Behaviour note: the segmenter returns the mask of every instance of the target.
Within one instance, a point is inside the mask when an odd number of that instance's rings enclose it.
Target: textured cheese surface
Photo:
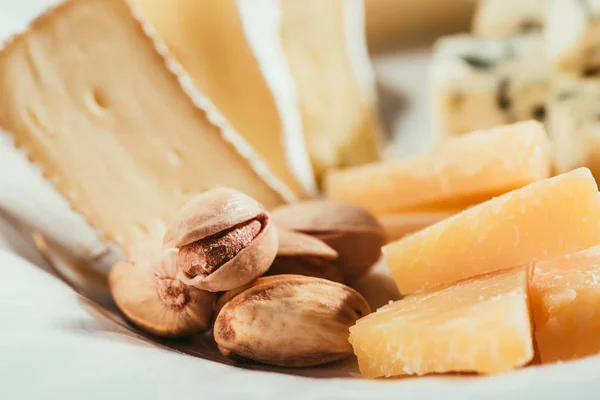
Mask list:
[[[505,36],[522,33],[540,31],[543,26],[547,3],[548,0],[480,0],[475,13],[472,30],[475,35],[486,36]]]
[[[600,12],[600,0],[547,0],[548,4],[545,21],[545,49],[548,57],[558,69],[580,73],[591,72],[595,73],[600,67],[600,54],[598,47],[600,40],[600,23],[598,19]]]
[[[533,265],[530,281],[531,304],[535,322],[535,335],[541,362],[564,361],[600,353],[600,247],[596,246],[581,252],[564,256],[550,260],[538,262]]]
[[[378,159],[378,145],[379,123],[374,101],[374,85],[369,73],[369,63],[365,49],[365,40],[348,43],[348,35],[357,36],[347,28],[362,29],[362,21],[349,21],[361,17],[362,13],[352,12],[351,8],[363,7],[362,1],[350,0],[332,0],[324,2],[320,0],[279,0],[281,8],[281,36],[285,53],[295,81],[308,149],[316,174],[320,176],[326,168],[359,164]]]
[[[0,126],[12,134],[16,145],[27,153],[29,157],[87,219],[110,239],[125,246],[138,239],[160,237],[168,220],[191,195],[218,185],[232,186],[256,198],[269,208],[284,202],[283,196],[263,179],[268,173],[250,154],[244,143],[211,108],[208,102],[188,84],[185,76],[174,72],[177,66],[172,60],[167,63],[123,0],[78,0],[67,2],[36,20],[27,32],[13,39],[0,55]],[[199,107],[201,102],[207,111]]]
[[[550,152],[549,143],[542,125],[533,121],[493,128],[487,131],[480,131],[443,141],[429,153],[410,158],[367,165],[329,173],[325,185],[327,196],[333,199],[361,205],[377,214],[386,214],[409,210],[464,208],[549,176]]]
[[[525,268],[517,268],[474,278],[440,290],[412,295],[382,308],[357,322],[350,330],[350,341],[357,356],[361,373],[364,377],[371,378],[387,376],[452,372],[469,372],[490,373],[507,371],[526,364],[533,356],[532,337],[527,295],[527,276]]]
[[[600,105],[600,82],[593,79],[578,79],[565,74],[560,76],[554,83],[548,106],[548,132],[552,139],[555,165],[557,172],[565,172],[581,166],[588,167],[592,172],[598,181],[600,177],[600,121],[599,117]]]
[[[551,71],[547,63],[543,62],[543,42],[539,35],[531,34],[497,38],[484,38],[465,35],[459,35],[442,38],[436,42],[431,67],[431,97],[436,129],[439,134],[452,135],[462,134],[473,130],[489,128],[498,125],[532,119],[544,120],[545,114],[545,105]]]
[[[385,261],[401,293],[409,293],[441,284],[447,284],[476,275],[527,263],[534,259],[541,259],[579,251],[600,242],[600,198],[596,184],[589,170],[581,168],[571,172],[537,182],[483,203],[407,237],[383,247]]]
[[[428,226],[443,220],[461,211],[459,210],[442,210],[438,211],[420,211],[391,214],[385,214],[377,216],[377,220],[384,230],[388,241],[393,241],[420,230]]]
[[[314,178],[305,146],[295,90],[291,74],[284,59],[279,37],[279,22],[277,18],[277,3],[273,1],[257,1],[249,7],[248,1],[222,0],[133,0],[167,45],[170,51],[184,67],[201,91],[206,95],[259,154],[273,172],[301,197],[314,190]]]

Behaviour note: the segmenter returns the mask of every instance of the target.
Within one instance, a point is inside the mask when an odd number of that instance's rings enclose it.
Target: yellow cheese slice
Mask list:
[[[435,291],[411,295],[382,308],[358,321],[350,330],[350,341],[357,356],[362,376],[368,378],[399,375],[453,372],[468,372],[491,373],[507,371],[526,364],[533,358],[532,336],[527,294],[527,274],[525,268],[516,268],[478,277],[460,282],[455,285]]]
[[[475,132],[443,141],[429,153],[409,158],[332,171],[327,175],[325,189],[329,198],[362,206],[377,214],[387,214],[410,210],[464,208],[549,176],[550,172],[550,148],[543,126],[534,120]]]
[[[587,168],[581,168],[571,172],[540,181],[480,204],[407,237],[383,247],[384,258],[399,289],[403,294],[450,283],[473,276],[505,268],[526,264],[533,259],[540,259],[578,251],[600,242],[600,198],[595,181]]]
[[[532,309],[535,322],[535,336],[541,361],[546,362],[564,361],[600,353],[600,245],[574,254],[571,254],[533,264],[530,279],[530,289]]]
[[[447,218],[461,211],[459,210],[443,210],[433,211],[420,211],[392,214],[386,214],[377,216],[377,220],[384,230],[388,241],[392,241],[397,240],[407,235],[418,231]]]
[[[125,0],[78,0],[65,2],[37,19],[26,32],[12,39],[0,54],[0,127],[11,134],[15,142],[82,214],[108,238],[125,247],[136,240],[158,238],[163,234],[166,223],[190,196],[215,186],[231,186],[255,198],[267,207],[272,207],[294,198],[293,194],[265,168],[248,145],[195,87],[179,65],[167,55],[163,44],[152,39],[149,27],[136,18]]]

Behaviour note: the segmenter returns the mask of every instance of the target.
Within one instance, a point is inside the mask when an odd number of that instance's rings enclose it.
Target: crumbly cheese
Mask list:
[[[498,125],[524,120],[534,119],[543,120],[546,114],[545,106],[551,72],[549,67],[543,61],[543,46],[539,35],[530,34],[503,38],[481,38],[463,35],[442,38],[436,44],[431,69],[431,81],[434,118],[438,131],[443,134],[450,135],[462,134],[473,130],[489,128]]]
[[[65,2],[37,19],[26,32],[14,38],[0,54],[0,127],[9,132],[14,142],[71,203],[82,214],[109,239],[124,247],[139,239],[160,238],[168,220],[190,196],[215,186],[231,186],[254,197],[269,208],[294,198],[293,194],[272,174],[205,96],[199,92],[177,62],[168,55],[165,45],[153,38],[151,27],[141,22],[125,0],[79,0]]]

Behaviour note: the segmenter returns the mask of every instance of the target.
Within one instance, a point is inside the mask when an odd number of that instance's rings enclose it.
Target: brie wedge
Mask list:
[[[134,0],[165,42],[171,52],[202,91],[261,156],[271,170],[300,196],[315,193],[315,173],[318,177],[328,167],[358,164],[378,158],[378,135],[379,127],[375,104],[374,78],[366,50],[362,0],[220,0]]]
[[[248,194],[269,208],[294,199],[293,193],[272,174],[203,94],[197,90],[178,63],[168,55],[164,45],[154,38],[150,27],[139,19],[125,0],[72,0],[63,3],[35,20],[26,32],[13,38],[0,53],[0,128],[10,133],[14,142],[71,203],[72,207],[78,211],[109,240],[125,248],[134,241],[161,237],[168,221],[190,196],[216,186],[231,186]]]

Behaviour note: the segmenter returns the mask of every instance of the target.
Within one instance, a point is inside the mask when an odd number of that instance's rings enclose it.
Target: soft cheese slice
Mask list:
[[[484,129],[503,124],[532,119],[544,120],[545,114],[545,105],[551,73],[549,66],[543,60],[543,42],[538,35],[531,34],[497,38],[484,38],[461,35],[442,38],[435,44],[431,70],[431,80],[434,121],[440,134],[457,135],[479,129]]]
[[[567,255],[550,260],[537,262],[533,265],[530,281],[531,300],[536,329],[535,334],[541,362],[564,361],[600,353],[600,247],[596,246],[578,253]]]
[[[14,38],[0,54],[0,127],[11,132],[15,142],[72,203],[80,211],[109,238],[125,246],[138,239],[161,237],[166,223],[190,195],[220,185],[232,186],[254,197],[268,207],[274,207],[293,195],[258,162],[247,145],[196,89],[174,61],[166,59],[124,0],[75,0],[66,2],[36,20],[27,32]]]
[[[600,0],[547,0],[548,4],[545,21],[545,48],[547,55],[553,64],[559,69],[578,73],[591,74],[597,73],[600,68],[600,53],[598,49],[600,42]]]
[[[279,0],[281,11],[281,36],[284,50],[295,80],[308,148],[315,171],[319,177],[329,167],[354,165],[376,160],[379,155],[379,122],[375,104],[376,100],[374,76],[367,52],[364,31],[364,5],[362,0],[330,0],[325,2],[320,0]]]
[[[372,164],[329,173],[326,180],[326,193],[330,198],[360,205],[377,214],[386,214],[409,210],[418,211],[425,209],[461,209],[550,176],[550,147],[543,126],[534,120],[494,128],[444,140],[429,153],[409,158]]]
[[[556,170],[560,172],[565,172],[584,165],[589,168],[597,179],[600,179],[600,122],[598,115],[600,108],[600,81],[589,79],[582,79],[564,74],[560,76],[554,83],[548,105],[548,132],[552,139]]]
[[[408,293],[450,283],[473,276],[527,263],[534,259],[556,256],[582,250],[600,242],[600,198],[596,184],[589,170],[581,168],[571,172],[537,182],[473,207],[443,221],[388,245],[383,248],[384,259],[401,293]]]
[[[276,1],[196,0],[133,0],[167,44],[170,51],[182,65],[200,89],[261,156],[272,171],[299,195],[304,196],[315,191],[314,177],[306,149],[300,112],[297,103],[297,91],[287,62],[284,55],[279,33],[281,22],[281,12]]]
[[[527,293],[527,274],[525,268],[516,268],[473,278],[439,290],[412,295],[382,308],[357,322],[350,330],[350,341],[357,356],[361,373],[366,378],[386,377],[398,375],[455,372],[468,372],[491,373],[507,371],[526,364],[533,356],[532,336]]]
[[[473,21],[472,31],[475,35],[486,36],[507,36],[521,33],[538,32],[542,30],[544,22],[544,18],[546,10],[547,0],[479,0]]]

